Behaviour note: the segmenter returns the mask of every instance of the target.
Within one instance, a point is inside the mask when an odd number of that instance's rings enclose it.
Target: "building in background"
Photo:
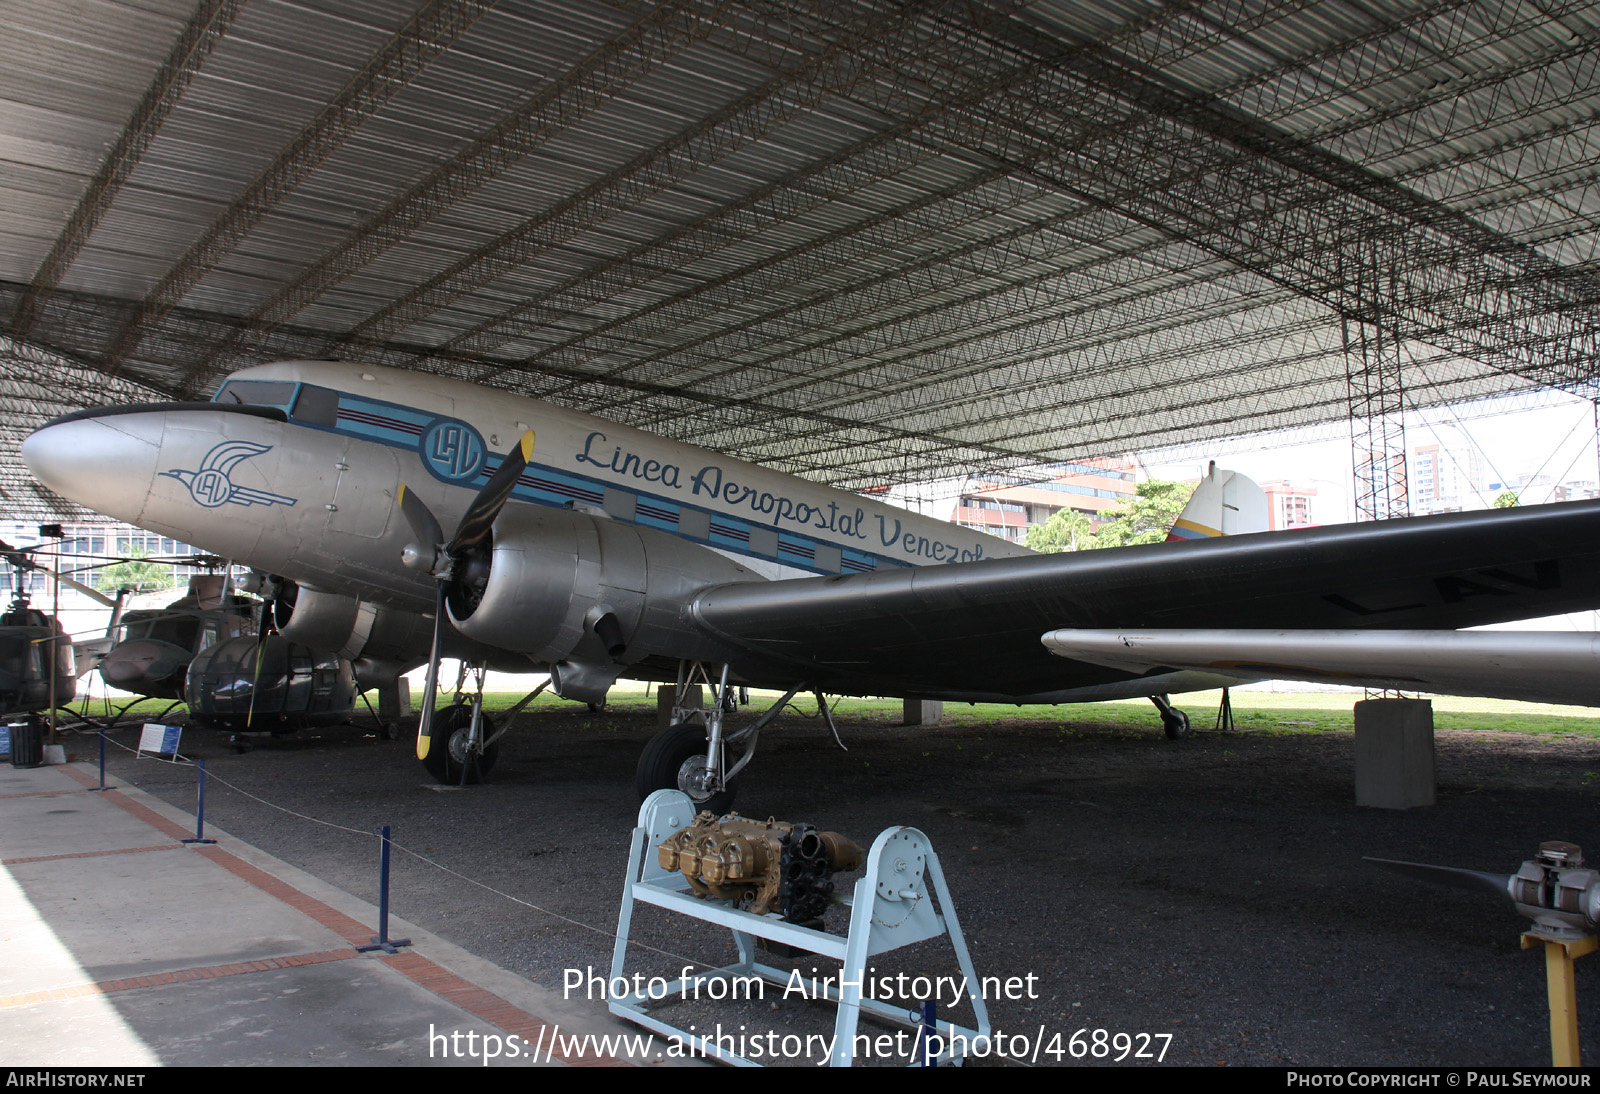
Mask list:
[[[60,539],[42,534],[39,523],[0,520],[0,539],[15,549],[41,548],[34,556],[41,565],[98,588],[98,576],[107,562],[132,557],[172,558],[202,557],[204,553],[189,545],[123,523],[62,523]],[[19,575],[0,562],[5,604],[19,591],[25,592],[35,607],[58,614],[67,632],[79,636],[103,633],[111,610],[69,586],[56,587],[49,574],[36,569]],[[216,570],[180,562],[172,566],[173,586],[129,600],[128,607],[151,607],[164,605],[182,595],[192,575]]]
[[[1487,509],[1492,506],[1500,487],[1491,474],[1488,462],[1480,448],[1462,430],[1448,423],[1440,423],[1427,429],[1426,439],[1410,446],[1407,470],[1407,489],[1410,512],[1414,515]]]
[[[952,520],[962,526],[1021,543],[1029,527],[1043,523],[1061,509],[1072,508],[1089,516],[1097,529],[1109,519],[1107,512],[1118,508],[1135,496],[1135,465],[1129,459],[1097,458],[1075,463],[1051,464],[1040,470],[1050,478],[997,475],[969,480],[959,497]]]
[[[1319,523],[1314,504],[1317,494],[1317,487],[1286,480],[1264,481],[1259,484],[1267,498],[1270,530],[1281,530],[1314,526]]]

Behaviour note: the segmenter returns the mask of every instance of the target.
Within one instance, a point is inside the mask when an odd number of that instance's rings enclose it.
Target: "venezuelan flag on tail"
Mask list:
[[[1206,538],[1269,530],[1269,512],[1265,494],[1255,482],[1242,474],[1218,469],[1213,461],[1182,513],[1167,536],[1167,541]]]

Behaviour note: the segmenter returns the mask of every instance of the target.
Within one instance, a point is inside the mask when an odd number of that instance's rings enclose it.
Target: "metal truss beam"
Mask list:
[[[15,310],[12,329],[18,338],[27,338],[37,320],[40,300],[54,290],[115,199],[161,127],[213,49],[232,24],[246,0],[201,0],[62,230],[37,271],[27,293]]]
[[[90,511],[60,497],[39,484],[22,466],[18,454],[24,438],[51,417],[92,406],[151,401],[158,396],[149,389],[130,382],[113,380],[83,363],[23,341],[0,334],[0,454],[0,501],[8,520],[97,519]]]
[[[416,324],[463,293],[482,286],[530,263],[535,256],[579,235],[621,211],[635,207],[673,183],[721,161],[766,136],[829,97],[852,98],[875,87],[889,89],[898,99],[909,97],[902,84],[882,78],[906,68],[909,57],[924,61],[937,52],[949,52],[959,35],[955,28],[923,17],[942,7],[963,7],[948,0],[912,0],[886,12],[866,12],[843,27],[829,48],[711,114],[470,254],[356,326],[351,336],[381,341]],[[971,82],[973,66],[963,64],[950,69],[953,82]],[[1004,18],[1004,11],[988,12],[990,22]]]
[[[106,355],[105,367],[114,374],[127,356],[135,351],[147,328],[162,319],[220,260],[228,254],[308,175],[343,145],[362,125],[421,73],[493,6],[494,0],[431,0],[380,49],[322,110],[210,225],[154,287]]]

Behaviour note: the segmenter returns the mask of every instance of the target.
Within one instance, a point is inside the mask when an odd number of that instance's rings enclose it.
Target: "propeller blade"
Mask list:
[[[416,754],[418,760],[425,760],[430,751],[432,727],[438,679],[439,662],[441,653],[443,620],[445,611],[447,580],[441,579],[436,582],[436,596],[433,635],[424,689],[424,700],[419,718]]]
[[[535,441],[535,433],[531,430],[523,434],[518,444],[505,456],[500,465],[472,502],[445,552],[454,558],[461,551],[477,545],[486,537],[499,513],[509,499],[532,454]]]
[[[443,532],[437,520],[423,501],[401,482],[397,494],[397,499],[402,512],[422,546],[429,548],[435,548],[444,542]]]
[[[1365,860],[1395,872],[1429,882],[1472,891],[1481,891],[1486,888],[1509,898],[1509,885],[1513,875],[1494,874],[1458,868],[1365,857]]]

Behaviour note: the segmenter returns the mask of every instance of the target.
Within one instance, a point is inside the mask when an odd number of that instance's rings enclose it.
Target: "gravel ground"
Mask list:
[[[1077,723],[1065,707],[1061,719],[917,730],[846,718],[842,753],[814,720],[784,715],[768,732],[740,791],[740,812],[837,829],[866,847],[884,827],[920,827],[941,858],[980,976],[1034,977],[1035,997],[990,1002],[991,1022],[1039,1064],[1055,1063],[1078,1030],[1171,1036],[1167,1065],[1548,1065],[1549,1045],[1542,958],[1519,948],[1522,923],[1506,900],[1411,882],[1361,862],[1364,854],[1509,873],[1545,839],[1570,839],[1600,855],[1596,818],[1600,741],[1459,731],[1438,716],[1438,805],[1405,812],[1358,809],[1353,802],[1353,735],[1347,732],[1197,733],[1184,742],[1166,741],[1154,719],[1145,731]],[[632,769],[654,719],[566,706],[521,715],[488,785],[464,790],[437,788],[410,756],[410,746],[343,726],[233,754],[222,735],[190,730],[184,747],[216,776],[284,809],[368,832],[390,823],[396,843],[461,875],[397,855],[391,907],[398,914],[530,979],[559,989],[568,970],[607,970],[635,802]],[[312,823],[210,784],[207,823],[376,903],[377,841]],[[638,950],[628,969],[665,975],[687,961],[721,965],[732,958],[726,935],[645,909],[634,936],[674,956]],[[832,1019],[824,1007],[770,998],[762,1004],[681,1011],[679,1021],[744,1024],[749,1032],[822,1030]],[[111,750],[111,775],[184,808],[193,808],[193,771]],[[876,958],[879,973],[955,973],[948,944],[937,940]],[[1582,1042],[1600,1053],[1600,956],[1578,963]]]

